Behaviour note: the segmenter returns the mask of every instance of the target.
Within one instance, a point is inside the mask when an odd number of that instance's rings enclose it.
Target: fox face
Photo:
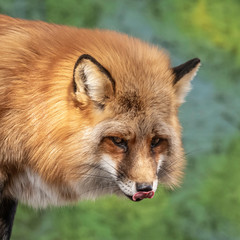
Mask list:
[[[44,207],[50,205],[60,205],[84,199],[94,198],[104,194],[113,194],[124,195],[134,201],[153,197],[160,183],[170,187],[179,185],[185,161],[181,138],[181,128],[178,118],[178,110],[190,88],[190,84],[200,65],[200,60],[196,58],[176,67],[171,66],[169,57],[163,50],[126,35],[111,31],[78,29],[38,22],[18,20],[2,16],[0,22],[1,61],[0,70],[0,185],[5,187],[2,191],[3,196],[21,201],[35,207]]]
[[[152,73],[141,69],[139,74],[135,73],[134,79],[131,81],[133,77],[128,75],[131,71],[122,79],[117,79],[95,59],[91,56],[87,55],[82,55],[77,62],[74,69],[74,81],[75,97],[83,104],[81,97],[87,95],[93,105],[93,111],[100,112],[93,115],[101,114],[101,120],[88,130],[90,134],[88,137],[95,145],[90,147],[95,150],[93,154],[96,158],[94,171],[96,176],[100,176],[104,179],[101,184],[105,183],[109,191],[119,194],[123,194],[135,201],[153,197],[159,182],[171,187],[178,185],[181,179],[184,165],[184,155],[181,142],[181,129],[177,118],[178,108],[183,101],[186,93],[189,89],[189,83],[195,74],[198,68],[200,63],[199,59],[194,59],[176,68],[166,68],[164,72]],[[159,67],[154,65],[150,67],[157,69]]]

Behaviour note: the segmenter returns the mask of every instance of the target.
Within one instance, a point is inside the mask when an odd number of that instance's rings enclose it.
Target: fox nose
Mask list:
[[[136,183],[136,188],[137,192],[149,192],[153,190],[153,187],[151,183]]]

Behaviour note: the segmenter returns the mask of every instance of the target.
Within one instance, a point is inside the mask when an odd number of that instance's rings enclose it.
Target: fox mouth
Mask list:
[[[149,191],[147,192],[141,191],[139,192],[138,192],[131,196],[126,194],[125,195],[131,200],[135,202],[140,201],[144,199],[149,198],[149,199],[153,198],[155,193],[153,192],[155,191]]]

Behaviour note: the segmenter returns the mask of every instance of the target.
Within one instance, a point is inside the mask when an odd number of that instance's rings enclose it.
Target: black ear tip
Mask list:
[[[184,64],[182,65],[188,66],[189,70],[191,68],[192,69],[198,65],[201,61],[199,58],[194,58],[188,61]]]
[[[185,75],[190,72],[201,62],[199,58],[194,58],[178,66],[173,68],[172,71],[173,69],[173,73],[175,76],[174,81],[173,83],[175,84]]]
[[[196,65],[200,63],[202,61],[198,58],[193,58],[195,59],[189,60],[191,61]]]

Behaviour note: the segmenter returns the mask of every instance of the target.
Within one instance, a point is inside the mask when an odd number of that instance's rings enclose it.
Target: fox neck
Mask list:
[[[77,184],[67,184],[62,186],[58,186],[47,183],[36,173],[31,170],[28,167],[25,171],[17,175],[12,179],[11,184],[7,185],[5,191],[5,195],[9,196],[14,199],[18,199],[22,203],[29,205],[35,208],[45,208],[48,206],[61,206],[69,204],[76,202],[80,200],[89,199],[94,199],[99,196],[107,193],[111,193],[114,189],[114,185],[113,181],[109,181],[109,177],[100,176],[97,178],[88,178],[83,180]]]

